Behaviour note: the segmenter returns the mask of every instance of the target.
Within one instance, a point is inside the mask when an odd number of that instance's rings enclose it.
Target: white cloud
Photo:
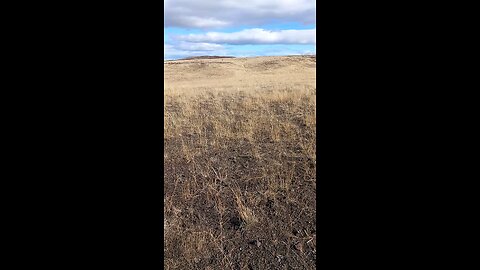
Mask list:
[[[176,47],[179,49],[187,51],[212,51],[221,50],[225,48],[222,45],[209,43],[196,43],[182,42]]]
[[[235,45],[254,44],[316,44],[316,29],[300,30],[290,30],[270,31],[258,28],[253,29],[248,29],[237,32],[230,33],[210,32],[203,34],[194,34],[173,36],[173,38],[179,40],[196,43],[211,43]]]
[[[233,25],[257,25],[265,23],[270,23],[274,21],[297,22],[308,24],[314,24],[316,15],[316,1],[310,0],[211,0],[164,0],[165,27],[203,28],[201,29],[218,28]]]
[[[196,16],[177,16],[179,17],[174,17],[168,21],[170,23],[178,27],[193,28],[215,28],[228,26],[229,24],[228,22],[220,20],[213,18],[204,18]]]
[[[215,55],[223,56],[227,54],[227,53],[223,46],[217,44],[199,43],[190,43],[183,42],[176,44],[164,44],[164,59],[176,59],[188,57],[192,56]]]

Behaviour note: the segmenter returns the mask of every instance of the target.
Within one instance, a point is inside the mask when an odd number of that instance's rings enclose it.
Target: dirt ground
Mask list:
[[[316,94],[315,78],[316,58],[304,56],[196,59],[165,62],[164,115],[164,248],[165,254],[164,265],[165,269],[315,269],[316,253]]]

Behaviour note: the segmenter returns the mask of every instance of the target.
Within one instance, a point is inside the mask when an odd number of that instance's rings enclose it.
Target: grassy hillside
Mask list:
[[[316,59],[312,57],[284,57],[233,58],[223,59],[196,59],[165,62],[164,117],[164,171],[165,257],[164,266],[168,269],[314,269],[316,254],[315,208],[316,176],[316,102],[315,73]]]

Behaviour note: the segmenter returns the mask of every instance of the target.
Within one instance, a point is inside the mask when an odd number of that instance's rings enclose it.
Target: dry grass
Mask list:
[[[315,206],[316,174],[316,115],[315,59],[303,57],[270,57],[266,58],[176,61],[165,65],[164,115],[165,233],[165,258],[164,265],[166,269],[314,269],[316,255]]]

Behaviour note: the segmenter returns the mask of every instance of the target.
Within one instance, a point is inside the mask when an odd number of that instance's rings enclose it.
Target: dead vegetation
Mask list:
[[[312,65],[312,58],[290,59],[295,57],[228,59],[229,65],[214,64],[214,60],[196,60],[184,65],[165,65],[164,114],[164,194],[165,256],[164,265],[166,269],[314,269],[316,256],[316,210],[315,203],[316,181],[316,94],[314,69]],[[225,69],[220,71],[224,79],[207,80],[204,74],[216,74],[211,70],[220,70],[220,66]],[[271,69],[261,72],[248,67],[262,65],[262,61]],[[203,61],[205,69],[191,69],[198,61]]]

